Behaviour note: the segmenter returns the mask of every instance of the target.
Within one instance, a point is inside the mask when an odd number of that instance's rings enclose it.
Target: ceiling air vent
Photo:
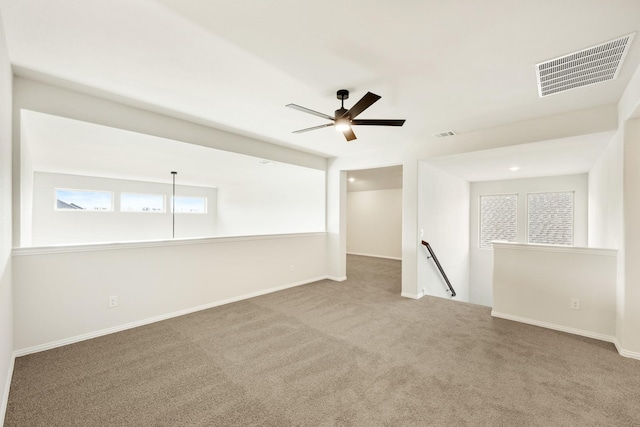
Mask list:
[[[635,33],[567,55],[544,62],[536,65],[536,71],[539,95],[543,97],[576,88],[615,79],[617,76]]]
[[[453,131],[446,131],[448,132],[444,132],[436,134],[434,136],[439,138],[453,136],[457,134]]]

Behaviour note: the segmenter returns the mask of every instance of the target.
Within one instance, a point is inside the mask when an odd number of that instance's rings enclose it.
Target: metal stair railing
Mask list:
[[[449,280],[441,265],[438,260],[429,243],[423,240],[422,239],[422,244],[426,247],[430,254],[429,258],[433,259],[435,263],[446,283],[451,293],[451,297],[455,297],[456,293]]]

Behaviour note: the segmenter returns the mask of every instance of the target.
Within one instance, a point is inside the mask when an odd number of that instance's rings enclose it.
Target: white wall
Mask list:
[[[429,243],[438,259],[457,294],[455,299],[461,301],[469,301],[469,195],[470,187],[467,181],[433,167],[426,161],[420,161],[419,165],[418,186],[418,227],[421,233],[415,237],[418,241],[423,240]],[[449,298],[448,287],[432,259],[428,259],[427,248],[420,244],[418,255],[418,289],[424,289],[423,294]]]
[[[20,236],[20,241],[21,245],[29,245],[32,240],[32,223],[33,201],[33,184],[34,174],[33,168],[31,150],[25,124],[22,116],[20,119],[20,128],[23,135],[20,145],[20,201],[21,223]]]
[[[479,198],[483,195],[506,194],[518,194],[517,222],[518,226],[517,235],[517,242],[526,243],[527,212],[526,207],[528,193],[545,192],[557,192],[574,191],[574,246],[587,246],[588,212],[588,174],[574,175],[481,182],[471,183],[470,218],[470,302],[487,306],[493,306],[493,250],[479,248]]]
[[[326,220],[326,184],[325,171],[292,165],[278,164],[276,169],[272,164],[262,167],[259,175],[244,178],[236,185],[218,187],[217,236],[237,236],[313,232],[325,232]]]
[[[623,212],[624,224],[621,233],[623,259],[619,264],[618,279],[621,284],[619,288],[618,322],[617,326],[619,351],[624,355],[640,359],[640,337],[638,333],[640,329],[640,265],[638,261],[640,255],[640,180],[640,66],[635,72],[618,105],[621,136],[623,147],[623,162],[619,165],[623,172]]]
[[[589,172],[588,179],[588,246],[595,247],[620,249],[623,243],[622,239],[623,221],[622,209],[623,201],[622,186],[623,178],[623,153],[622,132],[618,131]]]
[[[348,192],[347,197],[347,253],[395,259],[401,259],[402,225],[402,188],[392,189]]]
[[[640,359],[640,235],[640,117],[631,120],[627,120],[624,125],[624,178],[624,258],[623,272],[624,288],[619,288],[622,303],[618,307],[621,316],[618,328],[618,340],[623,354]],[[640,102],[635,114],[640,115]],[[640,90],[636,93],[640,101]],[[640,83],[636,88],[640,89]]]
[[[616,283],[616,250],[602,249],[502,243],[495,243],[494,248],[494,295],[492,316],[500,317],[609,341],[615,341]],[[579,299],[580,310],[571,309],[570,303],[573,298]]]
[[[172,215],[170,209],[172,190],[172,183],[167,184],[50,173],[36,172],[34,176],[34,187],[32,245],[37,246],[60,244],[168,239],[172,239]],[[207,214],[175,214],[175,238],[207,237],[216,236],[216,188],[176,185],[176,195],[207,197]],[[75,210],[55,210],[55,188],[65,189],[109,191],[113,192],[114,204],[114,212],[98,212]],[[140,213],[120,211],[120,195],[121,193],[164,194],[166,213]]]
[[[616,304],[616,345],[620,354],[640,359],[640,339],[637,334],[640,327],[640,273],[637,260],[640,256],[640,229],[637,218],[640,217],[640,177],[638,170],[640,163],[640,103],[640,67],[638,67],[617,106],[619,123],[618,130],[608,147],[591,169],[589,175],[589,246],[600,246],[618,249]]]
[[[19,355],[54,347],[209,307],[326,278],[326,233],[174,241],[50,248],[20,248],[13,252],[15,326],[15,350]],[[118,307],[108,308],[108,296],[118,296]]]
[[[8,396],[13,366],[13,310],[11,254],[12,242],[12,144],[11,140],[12,112],[12,73],[9,61],[3,25],[0,15],[0,424],[3,423]]]

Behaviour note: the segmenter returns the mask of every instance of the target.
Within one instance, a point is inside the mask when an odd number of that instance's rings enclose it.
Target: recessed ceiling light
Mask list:
[[[349,177],[348,180],[350,182],[354,182],[355,180],[355,178],[353,177]]]
[[[510,171],[514,171],[514,172],[519,170],[521,168],[518,166],[513,166],[509,168]]]

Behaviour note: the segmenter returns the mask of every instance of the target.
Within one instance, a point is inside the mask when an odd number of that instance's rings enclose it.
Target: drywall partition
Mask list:
[[[21,140],[20,149],[20,158],[21,162],[20,167],[20,201],[21,205],[20,209],[23,219],[20,232],[21,239],[21,245],[30,245],[32,238],[32,223],[33,201],[33,172],[32,158],[28,135],[24,121],[21,117],[20,124],[20,128],[23,136]]]
[[[194,239],[181,241],[72,246],[52,248],[26,248],[14,250],[13,259],[14,272],[15,348],[18,355],[39,351],[183,314],[326,278],[326,233],[304,234],[216,239]],[[118,306],[109,308],[108,302],[110,296],[117,296]]]
[[[621,313],[621,317],[618,332],[619,351],[623,355],[640,359],[640,227],[640,118],[635,118],[624,122],[624,175],[623,179],[624,187],[624,247],[623,251],[625,259],[623,266],[623,274],[624,286],[618,288],[621,294],[621,304],[617,307]],[[640,104],[635,114],[640,115]]]
[[[467,181],[433,167],[426,161],[420,161],[419,166],[418,225],[420,231],[417,240],[424,240],[430,244],[452,285],[457,295],[455,299],[461,301],[468,301],[469,295],[469,195],[470,187]],[[451,296],[444,280],[425,247],[421,246],[418,253],[418,288],[421,295],[430,295],[447,298]]]
[[[180,185],[176,185],[176,196],[206,197],[207,205],[207,212],[202,214],[176,213],[174,225],[171,210],[172,182],[166,184],[137,181],[37,172],[34,179],[33,219],[32,246],[124,241],[171,239],[175,228],[175,238],[216,237],[216,189],[212,188]],[[55,189],[87,190],[111,192],[113,196],[113,211],[61,210],[56,209]],[[164,199],[165,212],[122,212],[120,200],[123,193],[163,195]]]
[[[640,337],[638,333],[640,329],[640,267],[638,261],[640,257],[640,197],[640,172],[640,68],[638,66],[618,105],[620,125],[620,135],[623,152],[622,162],[617,166],[623,170],[622,188],[623,200],[623,213],[624,223],[621,233],[622,249],[622,260],[619,264],[618,276],[621,283],[619,288],[618,310],[619,314],[617,327],[618,349],[623,355],[640,359]]]
[[[11,256],[12,240],[12,145],[11,139],[12,107],[12,73],[7,50],[3,24],[0,16],[0,424],[3,424],[7,403],[13,367],[13,309]]]
[[[561,176],[478,182],[471,183],[470,218],[470,302],[491,307],[493,303],[493,253],[491,249],[480,248],[479,240],[480,232],[480,216],[479,201],[481,196],[490,195],[513,194],[517,195],[517,243],[527,243],[527,195],[531,193],[556,192],[574,192],[574,246],[587,246],[588,210],[588,178],[587,174]]]
[[[393,259],[401,259],[402,225],[402,188],[394,189],[348,192],[347,197],[347,253]]]
[[[622,212],[623,206],[623,153],[622,132],[618,131],[589,172],[588,177],[588,246],[605,248],[620,249],[623,244],[623,216]]]
[[[508,243],[494,243],[493,302],[492,316],[499,317],[613,342],[615,338],[616,286],[617,250]]]

